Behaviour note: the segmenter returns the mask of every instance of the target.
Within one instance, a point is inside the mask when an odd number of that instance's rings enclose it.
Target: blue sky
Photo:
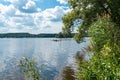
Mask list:
[[[22,32],[26,32],[38,34],[41,33],[57,33],[61,31],[63,24],[61,19],[63,15],[70,11],[69,7],[68,6],[67,0],[0,0],[0,33],[7,33]]]

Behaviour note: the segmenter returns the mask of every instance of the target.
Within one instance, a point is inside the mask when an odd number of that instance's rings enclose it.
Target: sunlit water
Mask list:
[[[43,64],[44,66],[45,67],[41,68],[42,73],[41,76],[42,78],[46,78],[48,80],[74,80],[74,77],[71,77],[72,74],[72,76],[74,75],[75,65],[75,57],[76,53],[82,49],[87,45],[89,44],[89,40],[87,39],[84,40],[86,41],[80,44],[78,44],[72,39],[63,39],[60,41],[54,42],[56,41],[51,41],[54,39],[52,38],[6,38],[4,39],[0,39],[0,80],[25,80],[25,79],[18,65],[19,60],[20,60],[24,57],[26,57],[34,59],[37,64],[38,67],[41,67]],[[86,59],[88,58],[87,54],[86,56],[85,55]]]

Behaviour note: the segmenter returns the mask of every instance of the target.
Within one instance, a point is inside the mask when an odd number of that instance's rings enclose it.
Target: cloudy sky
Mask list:
[[[62,16],[69,11],[70,11],[69,6],[68,8],[67,0],[0,0],[0,33],[23,32],[36,33],[34,34],[43,33],[56,33],[60,32],[63,25],[61,19]]]

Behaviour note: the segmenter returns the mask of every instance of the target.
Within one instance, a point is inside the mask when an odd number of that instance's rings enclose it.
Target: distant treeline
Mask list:
[[[55,34],[49,33],[40,34],[36,34],[24,33],[2,33],[4,34],[0,34],[0,38],[54,38],[58,35],[54,33]],[[74,35],[74,34],[73,33],[73,35]]]
[[[57,35],[55,34],[37,34],[23,33],[3,33],[5,34],[0,34],[0,38],[48,38],[55,37]]]
[[[56,38],[73,38],[75,34],[76,33],[65,34],[61,32],[57,34],[56,33]]]

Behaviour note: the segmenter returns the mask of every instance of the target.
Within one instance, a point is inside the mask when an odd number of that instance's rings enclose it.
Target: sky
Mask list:
[[[26,32],[35,34],[44,33],[57,33],[61,31],[63,26],[62,20],[61,19],[63,15],[70,11],[70,9],[68,5],[67,0],[0,0],[0,33],[11,33]]]

